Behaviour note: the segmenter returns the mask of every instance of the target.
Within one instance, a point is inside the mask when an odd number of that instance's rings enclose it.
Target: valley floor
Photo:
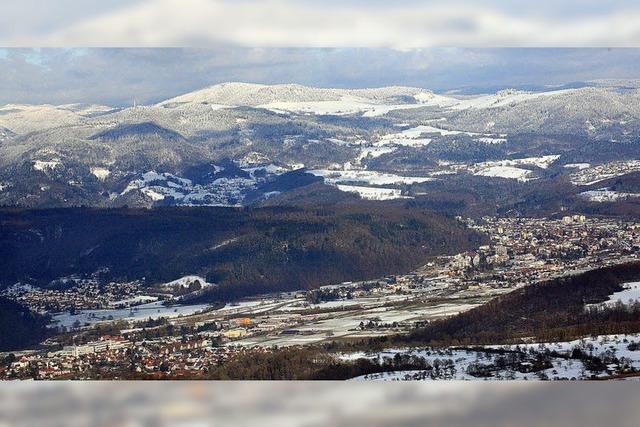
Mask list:
[[[220,307],[201,305],[163,305],[134,294],[148,291],[131,285],[131,293],[124,301],[135,301],[131,306],[107,310],[82,310],[54,315],[59,334],[45,341],[39,349],[16,353],[0,372],[2,378],[118,378],[130,375],[197,378],[228,360],[252,352],[272,353],[276,348],[345,343],[372,338],[402,335],[441,319],[449,318],[530,284],[559,277],[566,277],[597,268],[640,260],[640,226],[634,222],[577,216],[559,219],[507,218],[486,218],[468,225],[489,235],[491,243],[474,251],[447,257],[435,257],[424,266],[409,274],[383,277],[377,280],[329,285],[315,290],[274,294],[246,299]],[[587,378],[617,375],[640,368],[640,352],[628,350],[629,344],[639,340],[637,335],[621,335],[576,342],[542,345],[532,344],[520,348],[487,346],[480,348],[453,347],[444,349],[400,348],[376,352],[343,353],[337,359],[342,360],[364,357],[381,363],[387,358],[419,356],[416,363],[429,365],[429,369],[392,370],[363,376],[358,379],[506,379]],[[36,288],[22,286],[4,291],[4,296],[28,304],[43,304]],[[590,358],[570,357],[574,346],[580,347]],[[598,359],[605,360],[595,373],[584,366]],[[527,368],[531,363],[540,365],[535,370]],[[123,300],[123,295],[113,295],[114,300]]]

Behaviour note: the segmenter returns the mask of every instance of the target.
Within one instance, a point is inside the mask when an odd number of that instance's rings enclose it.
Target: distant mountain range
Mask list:
[[[509,186],[517,184],[532,187],[559,180],[573,186],[575,195],[581,191],[574,175],[594,173],[594,183],[611,162],[623,162],[626,166],[616,168],[613,177],[637,172],[633,160],[639,159],[640,95],[637,82],[608,80],[530,91],[510,89],[487,95],[440,95],[421,88],[391,87],[372,89],[324,89],[297,85],[219,84],[152,105],[118,108],[96,105],[33,105],[11,104],[0,107],[0,204],[30,207],[200,205],[222,206],[275,203],[289,192],[320,181],[337,189],[371,199],[418,198],[433,193],[433,186],[463,181],[465,188],[480,186],[492,179]],[[583,166],[579,171],[572,167],[575,163]]]

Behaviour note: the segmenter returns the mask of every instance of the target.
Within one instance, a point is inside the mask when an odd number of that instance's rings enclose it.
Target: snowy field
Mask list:
[[[623,290],[610,295],[608,300],[602,303],[592,305],[598,306],[602,305],[607,306],[613,306],[619,304],[632,304],[640,301],[640,282],[631,282],[622,284]]]
[[[273,310],[282,313],[295,313],[307,309],[345,309],[344,313],[338,312],[310,316],[298,325],[290,328],[297,330],[295,334],[281,334],[277,332],[261,336],[248,337],[240,340],[231,342],[230,345],[270,347],[274,345],[281,346],[287,346],[312,343],[342,337],[368,337],[388,335],[390,330],[385,327],[366,329],[360,329],[361,322],[365,324],[371,321],[384,325],[388,325],[397,322],[412,322],[420,320],[435,319],[451,316],[478,306],[483,302],[477,300],[473,301],[463,299],[455,301],[427,304],[383,306],[383,304],[396,302],[400,303],[408,298],[407,294],[380,298],[369,297],[350,300],[325,302],[315,305],[305,305],[304,301],[296,300],[281,302],[278,308],[273,303],[262,306],[252,305],[250,310],[244,312],[258,313]],[[245,302],[245,307],[251,303]],[[487,296],[485,300],[491,297]]]
[[[532,171],[524,169],[514,167],[510,166],[491,166],[481,169],[473,174],[477,176],[494,177],[510,179],[514,179],[519,181],[524,182],[531,180]]]
[[[543,92],[532,92],[510,89],[506,89],[493,94],[472,97],[459,101],[449,107],[454,110],[475,109],[484,109],[511,106],[515,104],[533,100],[538,98],[555,96],[567,94],[573,92],[573,89],[560,90]]]
[[[561,155],[548,155],[546,156],[535,157],[531,157],[516,159],[510,159],[494,161],[489,161],[475,164],[475,166],[481,168],[487,167],[502,166],[508,166],[512,167],[523,166],[530,166],[537,167],[542,169],[546,169],[559,159]]]
[[[192,305],[188,305],[165,306],[161,300],[149,303],[140,305],[131,308],[117,309],[87,310],[79,311],[74,315],[67,313],[61,313],[53,316],[51,327],[63,327],[70,328],[77,324],[83,327],[88,324],[92,326],[99,323],[110,322],[117,320],[136,321],[149,319],[168,318],[191,315],[208,309],[210,306],[206,304]]]
[[[561,157],[558,155],[546,155],[548,156],[533,157],[482,162],[468,165],[453,164],[448,166],[452,169],[456,171],[466,170],[477,176],[494,177],[512,179],[523,182],[531,181],[536,178],[533,170],[524,167],[543,169],[547,169]]]
[[[142,174],[137,178],[130,181],[127,186],[119,195],[123,196],[134,191],[142,193],[154,202],[159,202],[166,199],[172,199],[176,204],[183,205],[238,206],[248,192],[256,188],[258,184],[273,176],[279,175],[298,168],[298,164],[288,169],[272,164],[256,166],[254,165],[241,168],[248,173],[250,177],[232,176],[221,176],[207,183],[197,184],[188,179],[168,173],[159,173],[155,171],[148,171]],[[94,168],[92,173],[99,179],[105,180],[109,175],[109,170],[102,168]],[[213,172],[218,175],[226,169],[222,166],[212,165]]]
[[[33,169],[39,171],[43,171],[52,170],[59,166],[61,164],[60,160],[56,159],[55,160],[45,161],[39,160],[35,160],[33,163]]]
[[[392,359],[398,355],[423,357],[432,367],[439,366],[437,370],[431,369],[427,371],[401,371],[377,373],[354,378],[353,380],[381,380],[385,381],[410,380],[538,380],[542,379],[575,380],[614,375],[627,368],[640,369],[640,334],[629,335],[614,335],[591,337],[565,342],[543,343],[535,343],[516,346],[486,346],[484,352],[482,348],[474,349],[460,349],[456,348],[440,349],[425,348],[421,349],[391,349],[380,352],[370,353],[361,352],[342,354],[338,356],[341,360],[355,360],[361,358],[366,358],[383,362],[385,358]],[[581,350],[584,354],[610,362],[600,371],[592,371],[579,359],[570,357],[576,348]],[[509,351],[518,356],[512,358],[509,367],[498,368],[489,375],[480,377],[469,374],[473,371],[473,365],[486,365],[502,366],[501,361],[508,359]],[[529,372],[537,354],[550,354],[551,367],[534,372]]]
[[[305,114],[326,115],[336,115],[359,114],[365,117],[372,117],[381,116],[396,110],[432,107],[454,110],[479,109],[486,109],[510,106],[544,97],[549,97],[563,95],[571,93],[573,89],[542,92],[529,92],[509,89],[493,94],[461,98],[457,98],[435,94],[431,92],[420,90],[415,90],[412,96],[416,103],[397,104],[381,102],[375,97],[367,97],[363,92],[325,89],[325,93],[313,100],[307,99],[275,101],[259,105],[257,107],[280,113],[288,113],[292,112]],[[333,91],[329,97],[329,91]]]
[[[375,117],[384,115],[392,111],[404,109],[420,108],[426,106],[421,104],[382,104],[374,103],[368,100],[346,96],[339,100],[333,101],[284,102],[274,102],[257,106],[278,113],[288,113],[292,112],[305,114],[322,115],[344,115],[359,114],[365,117]]]
[[[157,286],[161,289],[169,290],[182,289],[188,289],[190,285],[196,282],[200,283],[201,288],[205,288],[216,285],[215,284],[207,282],[205,278],[195,275],[187,275],[173,281],[167,282]],[[225,246],[227,244],[233,241],[235,239],[229,239],[218,244],[214,249]]]
[[[408,196],[402,196],[400,189],[387,188],[371,187],[347,185],[335,185],[339,190],[345,192],[357,193],[362,199],[373,200],[387,200],[403,198],[408,198]]]
[[[602,188],[602,189],[586,191],[578,194],[578,196],[586,200],[594,202],[612,202],[634,198],[640,198],[640,193],[635,193],[619,192],[610,190],[606,188]]]
[[[400,132],[385,135],[378,141],[374,143],[374,146],[403,146],[418,147],[427,145],[433,141],[433,138],[445,136],[458,135],[466,135],[472,137],[477,141],[488,144],[498,144],[506,142],[506,135],[483,134],[461,130],[453,130],[440,128],[430,125],[420,125],[406,129]]]
[[[308,171],[312,174],[323,177],[328,184],[340,184],[359,183],[373,185],[411,184],[432,181],[434,178],[426,177],[410,177],[393,174],[364,170],[334,170],[320,169]]]

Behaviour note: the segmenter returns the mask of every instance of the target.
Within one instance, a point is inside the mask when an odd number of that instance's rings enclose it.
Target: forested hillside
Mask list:
[[[465,344],[496,344],[514,342],[524,339],[533,339],[543,341],[564,341],[587,335],[631,333],[640,331],[640,308],[638,304],[589,309],[587,305],[603,302],[613,293],[622,290],[622,283],[640,279],[640,262],[592,270],[575,276],[560,278],[537,284],[533,284],[505,295],[474,309],[450,318],[435,322],[422,329],[415,330],[405,341],[447,346]]]
[[[0,351],[6,351],[20,349],[40,341],[46,336],[47,332],[46,325],[48,321],[45,317],[32,312],[27,308],[13,301],[0,297]]]
[[[72,274],[90,274],[102,269],[110,279],[145,279],[150,283],[172,280],[187,274],[199,274],[220,285],[211,298],[226,299],[272,291],[303,289],[347,280],[366,279],[409,270],[423,264],[429,256],[454,253],[472,248],[484,242],[484,237],[467,229],[458,221],[427,211],[383,204],[359,203],[329,207],[214,208],[210,207],[100,210],[86,209],[22,210],[8,209],[0,211],[0,276],[5,284],[26,280],[44,285],[53,279]]]

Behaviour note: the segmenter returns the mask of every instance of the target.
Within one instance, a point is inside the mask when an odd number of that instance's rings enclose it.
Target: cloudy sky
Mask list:
[[[489,90],[527,85],[540,86],[603,78],[637,78],[640,67],[640,3],[634,0],[482,0],[240,0],[19,0],[3,1],[0,21],[0,69],[0,102],[52,103],[91,102],[116,105],[156,101],[220,82],[295,83],[326,87],[372,87],[388,85],[412,85],[442,91],[473,87]],[[24,48],[34,46],[46,48],[39,50]]]
[[[358,48],[253,48],[221,47],[201,49],[166,48],[146,49],[97,49],[93,48],[71,49],[0,49],[0,103],[61,103],[89,102],[120,106],[132,104],[134,98],[139,102],[149,103],[221,82],[236,81],[263,83],[294,83],[324,87],[376,87],[388,85],[418,86],[441,92],[463,88],[476,88],[492,90],[509,87],[556,85],[593,79],[612,78],[639,78],[640,49],[486,49],[464,48],[390,49]]]
[[[396,47],[459,46],[472,47],[491,46],[532,47],[637,46],[640,41],[640,4],[635,0],[393,0],[59,0],[53,1],[31,0],[3,0],[0,16],[0,46],[67,46],[132,47],[232,45],[250,47]]]

